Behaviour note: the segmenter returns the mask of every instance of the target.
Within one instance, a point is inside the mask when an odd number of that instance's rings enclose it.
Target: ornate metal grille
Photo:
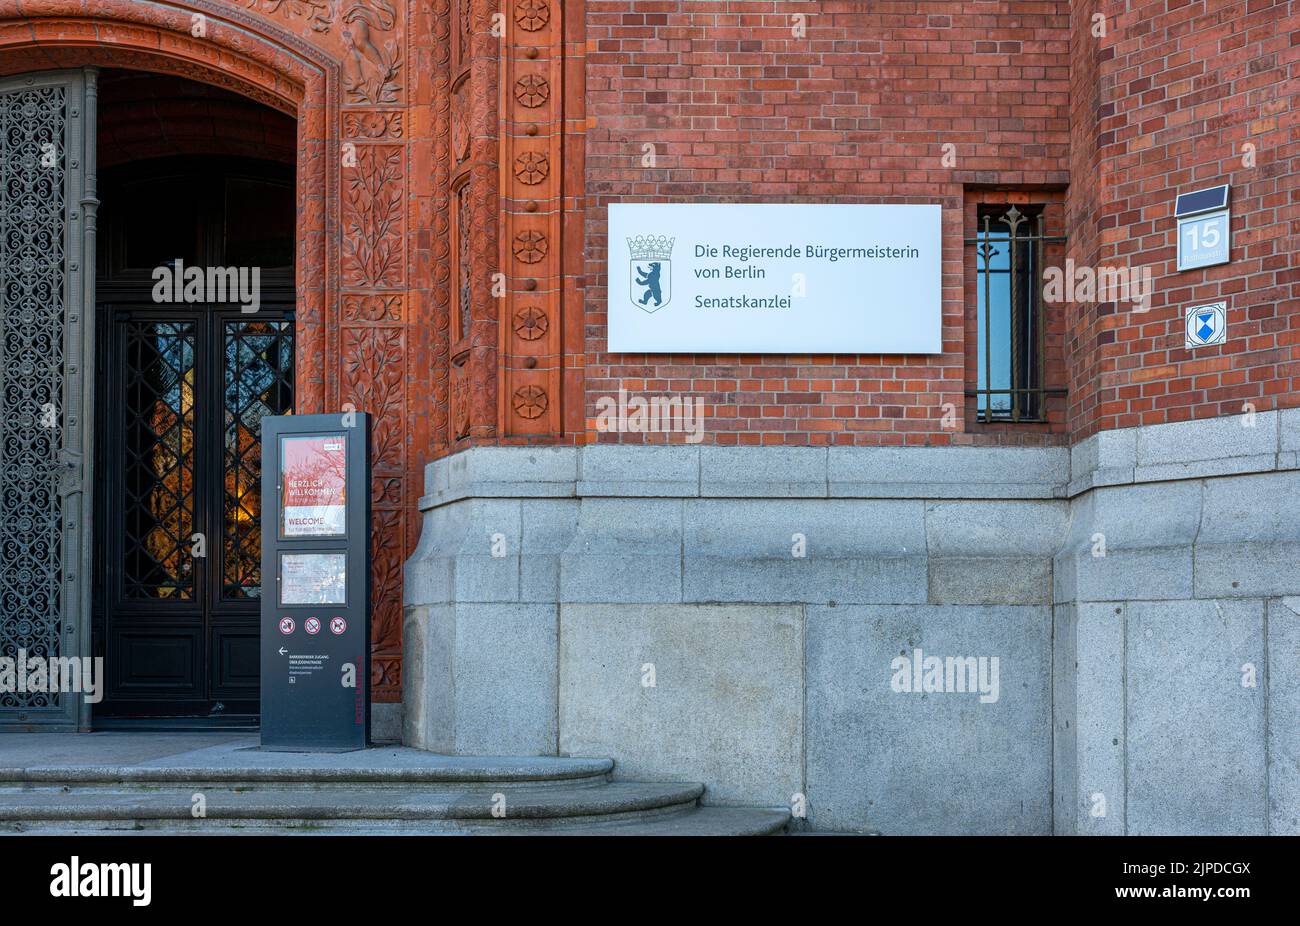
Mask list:
[[[125,513],[123,556],[123,594],[126,599],[194,599],[195,581],[191,551],[195,503],[195,365],[197,333],[193,322],[135,320],[125,322],[126,359],[123,404],[126,426],[124,474]]]
[[[1045,235],[1042,212],[1027,215],[1012,205],[999,216],[992,207],[980,209],[978,235],[965,241],[976,248],[978,388],[966,390],[966,395],[976,397],[978,421],[1036,422],[1045,420],[1046,396],[1064,391],[1046,388],[1044,378],[1045,322],[1042,301],[1042,279],[1045,243],[1064,241],[1064,237]]]
[[[223,573],[222,594],[225,599],[260,598],[261,586],[260,486],[261,420],[264,416],[289,413],[293,405],[293,325],[291,321],[255,322],[224,322],[224,404]]]
[[[64,259],[66,87],[46,86],[0,93],[0,401],[3,412],[0,416],[0,656],[58,657],[62,631],[63,535],[60,487],[63,414],[65,276]],[[0,691],[1,708],[58,707],[58,693]]]

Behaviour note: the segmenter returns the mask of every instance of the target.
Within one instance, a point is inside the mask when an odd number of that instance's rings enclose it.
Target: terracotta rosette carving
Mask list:
[[[544,336],[549,328],[549,320],[545,312],[535,306],[528,306],[515,313],[513,329],[517,336],[527,341],[534,341]]]
[[[525,74],[516,80],[514,87],[514,97],[522,105],[529,108],[536,108],[545,104],[550,96],[550,86],[548,81],[542,76],[535,74]]]
[[[513,252],[516,258],[526,264],[534,264],[543,260],[549,252],[549,244],[544,233],[530,228],[515,235],[513,245]]]
[[[527,185],[536,185],[542,182],[548,177],[550,165],[546,155],[539,152],[527,151],[516,157],[514,168],[515,177],[521,182]]]
[[[520,28],[530,32],[535,32],[540,30],[548,24],[550,19],[550,8],[546,0],[518,0],[515,6],[514,19],[516,23]]]
[[[546,391],[537,385],[529,385],[517,388],[513,395],[513,409],[520,417],[530,420],[538,418],[545,413],[550,404]]]

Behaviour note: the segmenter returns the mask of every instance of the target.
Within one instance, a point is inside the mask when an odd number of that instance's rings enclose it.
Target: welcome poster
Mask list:
[[[343,536],[346,532],[346,443],[343,435],[287,437],[282,441],[283,537],[322,537]]]

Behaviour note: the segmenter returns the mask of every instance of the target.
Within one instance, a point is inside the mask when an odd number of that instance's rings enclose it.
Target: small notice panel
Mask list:
[[[942,264],[941,207],[937,204],[739,204],[613,203],[608,210],[608,350],[635,353],[936,354],[942,351]]]
[[[346,560],[346,552],[328,553],[282,553],[280,557],[280,601],[281,605],[347,604]]]
[[[371,590],[370,492],[357,488],[370,486],[369,416],[360,412],[334,415],[269,416],[262,419],[264,524],[280,526],[263,532],[262,568],[265,586],[274,581],[276,592],[261,598],[261,744],[264,749],[290,751],[339,751],[364,748],[369,742]]]
[[[282,533],[286,537],[340,537],[345,533],[347,475],[346,471],[345,436],[340,434],[322,436],[282,437],[283,483],[284,487]]]

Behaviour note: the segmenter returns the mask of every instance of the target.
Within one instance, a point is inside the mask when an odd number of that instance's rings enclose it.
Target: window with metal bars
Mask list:
[[[976,235],[965,242],[974,247],[977,291],[977,386],[966,393],[976,399],[978,422],[1043,422],[1046,414],[1044,375],[1044,323],[1042,299],[1044,244],[1065,239],[1045,235],[1041,207],[981,206],[977,211]]]

